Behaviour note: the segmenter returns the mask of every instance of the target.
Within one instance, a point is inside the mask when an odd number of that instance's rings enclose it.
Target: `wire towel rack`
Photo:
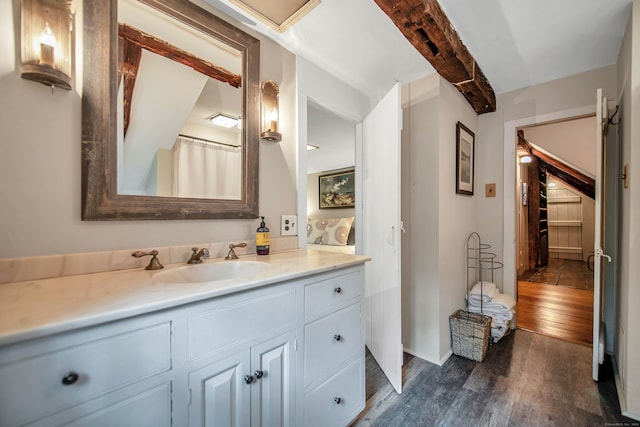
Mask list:
[[[482,243],[480,235],[476,232],[472,232],[467,239],[466,248],[466,291],[467,295],[465,308],[469,310],[469,284],[472,279],[472,286],[479,281],[482,294],[483,281],[489,280],[485,275],[489,274],[491,282],[495,283],[494,278],[494,271],[503,267],[502,263],[496,260],[497,256],[494,252],[490,252],[491,245]],[[481,313],[483,313],[482,308],[482,297],[481,300]]]

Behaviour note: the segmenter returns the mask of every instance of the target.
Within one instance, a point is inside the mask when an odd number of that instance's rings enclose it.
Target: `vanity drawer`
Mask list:
[[[354,304],[305,326],[304,367],[304,385],[308,386],[317,382],[339,370],[345,362],[360,353],[364,353],[361,304]]]
[[[363,358],[359,358],[318,387],[310,392],[305,397],[304,427],[317,426],[321,427],[328,426],[343,426],[351,422],[364,407],[365,399],[364,376]]]
[[[220,351],[227,349],[231,346],[259,338],[283,329],[290,329],[296,320],[295,290],[289,289],[282,292],[268,294],[250,299],[233,299],[218,305],[214,308],[199,313],[190,317],[189,322],[189,338],[190,358],[193,360]]]
[[[39,345],[43,353],[20,360],[0,365],[0,413],[2,417],[0,425],[6,426],[20,425],[89,400],[97,396],[171,369],[171,323],[168,322],[135,330],[131,332],[106,337],[71,347],[47,353],[48,342],[57,340],[53,338],[45,340]]]
[[[348,301],[361,295],[361,275],[357,272],[347,274],[311,284],[305,286],[304,296],[305,316],[307,316],[332,310],[333,309]]]

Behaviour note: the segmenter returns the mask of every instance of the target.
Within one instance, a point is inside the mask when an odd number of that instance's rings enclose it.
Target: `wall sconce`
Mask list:
[[[279,116],[279,86],[273,81],[269,80],[262,83],[262,127],[261,138],[271,141],[277,142],[282,140],[282,135],[278,132]]]
[[[21,47],[22,78],[37,81],[51,87],[57,86],[71,91],[74,42],[73,30],[74,26],[74,14],[72,10],[72,0],[22,0],[21,15],[22,34]]]

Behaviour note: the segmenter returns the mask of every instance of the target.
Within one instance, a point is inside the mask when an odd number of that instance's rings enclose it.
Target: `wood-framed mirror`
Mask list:
[[[192,3],[178,0],[84,0],[82,127],[82,220],[209,219],[256,218],[258,213],[258,188],[260,116],[259,80],[260,43],[257,39]],[[177,28],[182,35],[155,34],[153,26],[143,29],[136,36],[124,35],[132,24],[119,25],[125,10],[143,8],[154,16],[137,19],[141,27],[158,19],[160,31]],[[194,145],[233,153],[233,161],[222,163],[212,171],[209,163],[204,164],[199,151],[185,162],[183,153]],[[198,66],[178,60],[175,52],[163,53],[163,47],[178,48],[179,55],[229,73],[220,78],[210,75],[191,78],[186,72],[194,73]],[[205,134],[213,129],[209,119],[220,114],[240,120],[232,132]],[[235,85],[239,101],[219,102],[202,108],[200,101],[205,98],[226,99],[224,93],[232,93]],[[159,74],[160,63],[169,63],[169,67],[180,68],[178,75],[163,71],[154,80],[145,78],[151,73]],[[160,43],[160,53],[142,43],[142,48],[131,40],[141,37]],[[229,188],[211,189],[209,172]],[[228,61],[210,53],[219,48],[232,58]],[[163,99],[170,102],[171,111],[162,111]],[[195,177],[198,181],[193,188],[185,185]],[[145,99],[140,93],[153,94],[153,100]],[[184,40],[185,34],[198,40]],[[184,105],[193,105],[188,114]],[[193,81],[190,87],[179,86]],[[217,47],[207,47],[208,42]]]

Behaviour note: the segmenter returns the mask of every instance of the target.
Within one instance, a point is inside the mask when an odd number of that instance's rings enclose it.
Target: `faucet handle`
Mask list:
[[[157,257],[159,251],[155,250],[155,249],[149,252],[139,251],[132,252],[132,256],[138,258],[145,256],[152,256],[149,264],[145,268],[145,270],[156,270],[164,268],[160,263]]]
[[[229,244],[229,250],[230,248],[228,255],[224,258],[227,260],[233,260],[238,259],[238,257],[233,249],[239,247],[245,248],[248,245],[244,242],[237,244],[232,244],[234,243]]]

